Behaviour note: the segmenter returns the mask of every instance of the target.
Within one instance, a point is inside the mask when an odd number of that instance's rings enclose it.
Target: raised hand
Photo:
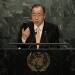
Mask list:
[[[25,31],[23,27],[22,32],[22,39],[26,40],[29,36],[30,35],[30,31],[29,26]]]

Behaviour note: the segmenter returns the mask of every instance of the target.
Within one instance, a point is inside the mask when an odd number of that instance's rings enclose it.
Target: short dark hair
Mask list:
[[[31,13],[32,11],[32,9],[36,7],[41,7],[42,8],[44,13],[45,13],[45,7],[43,5],[39,4],[34,4],[31,9]]]

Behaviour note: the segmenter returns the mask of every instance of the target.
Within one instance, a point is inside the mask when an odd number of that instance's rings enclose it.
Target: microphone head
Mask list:
[[[47,31],[44,32],[47,33]]]
[[[33,34],[36,35],[38,33],[36,32]]]

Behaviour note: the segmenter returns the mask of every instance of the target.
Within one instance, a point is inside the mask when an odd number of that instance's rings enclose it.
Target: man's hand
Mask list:
[[[26,40],[29,36],[30,35],[30,31],[29,26],[25,31],[23,27],[22,32],[22,39]]]

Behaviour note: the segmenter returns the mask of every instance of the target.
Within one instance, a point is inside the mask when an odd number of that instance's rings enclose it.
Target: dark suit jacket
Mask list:
[[[53,24],[48,22],[44,22],[44,26],[43,29],[40,43],[57,43],[59,42],[59,33],[58,26],[57,26]],[[27,25],[30,29],[30,35],[26,41],[26,43],[35,43],[36,42],[35,38],[35,34],[33,33],[35,33],[34,28],[34,26],[33,22],[28,22]],[[22,43],[22,38],[21,40],[22,34],[22,28],[25,28],[26,30],[26,27],[24,23],[23,23],[20,28],[19,35],[18,33],[18,38],[17,42],[20,43]],[[28,48],[30,46],[26,45],[18,45],[18,47],[24,48]],[[49,47],[49,46],[45,46],[44,44],[44,46],[40,46],[40,48],[49,48]],[[36,46],[31,45],[30,48],[36,48]],[[55,47],[53,46],[51,46],[50,47],[51,47]],[[45,33],[46,30],[46,35]],[[47,35],[47,40],[46,38]],[[48,42],[47,41],[48,38]]]

